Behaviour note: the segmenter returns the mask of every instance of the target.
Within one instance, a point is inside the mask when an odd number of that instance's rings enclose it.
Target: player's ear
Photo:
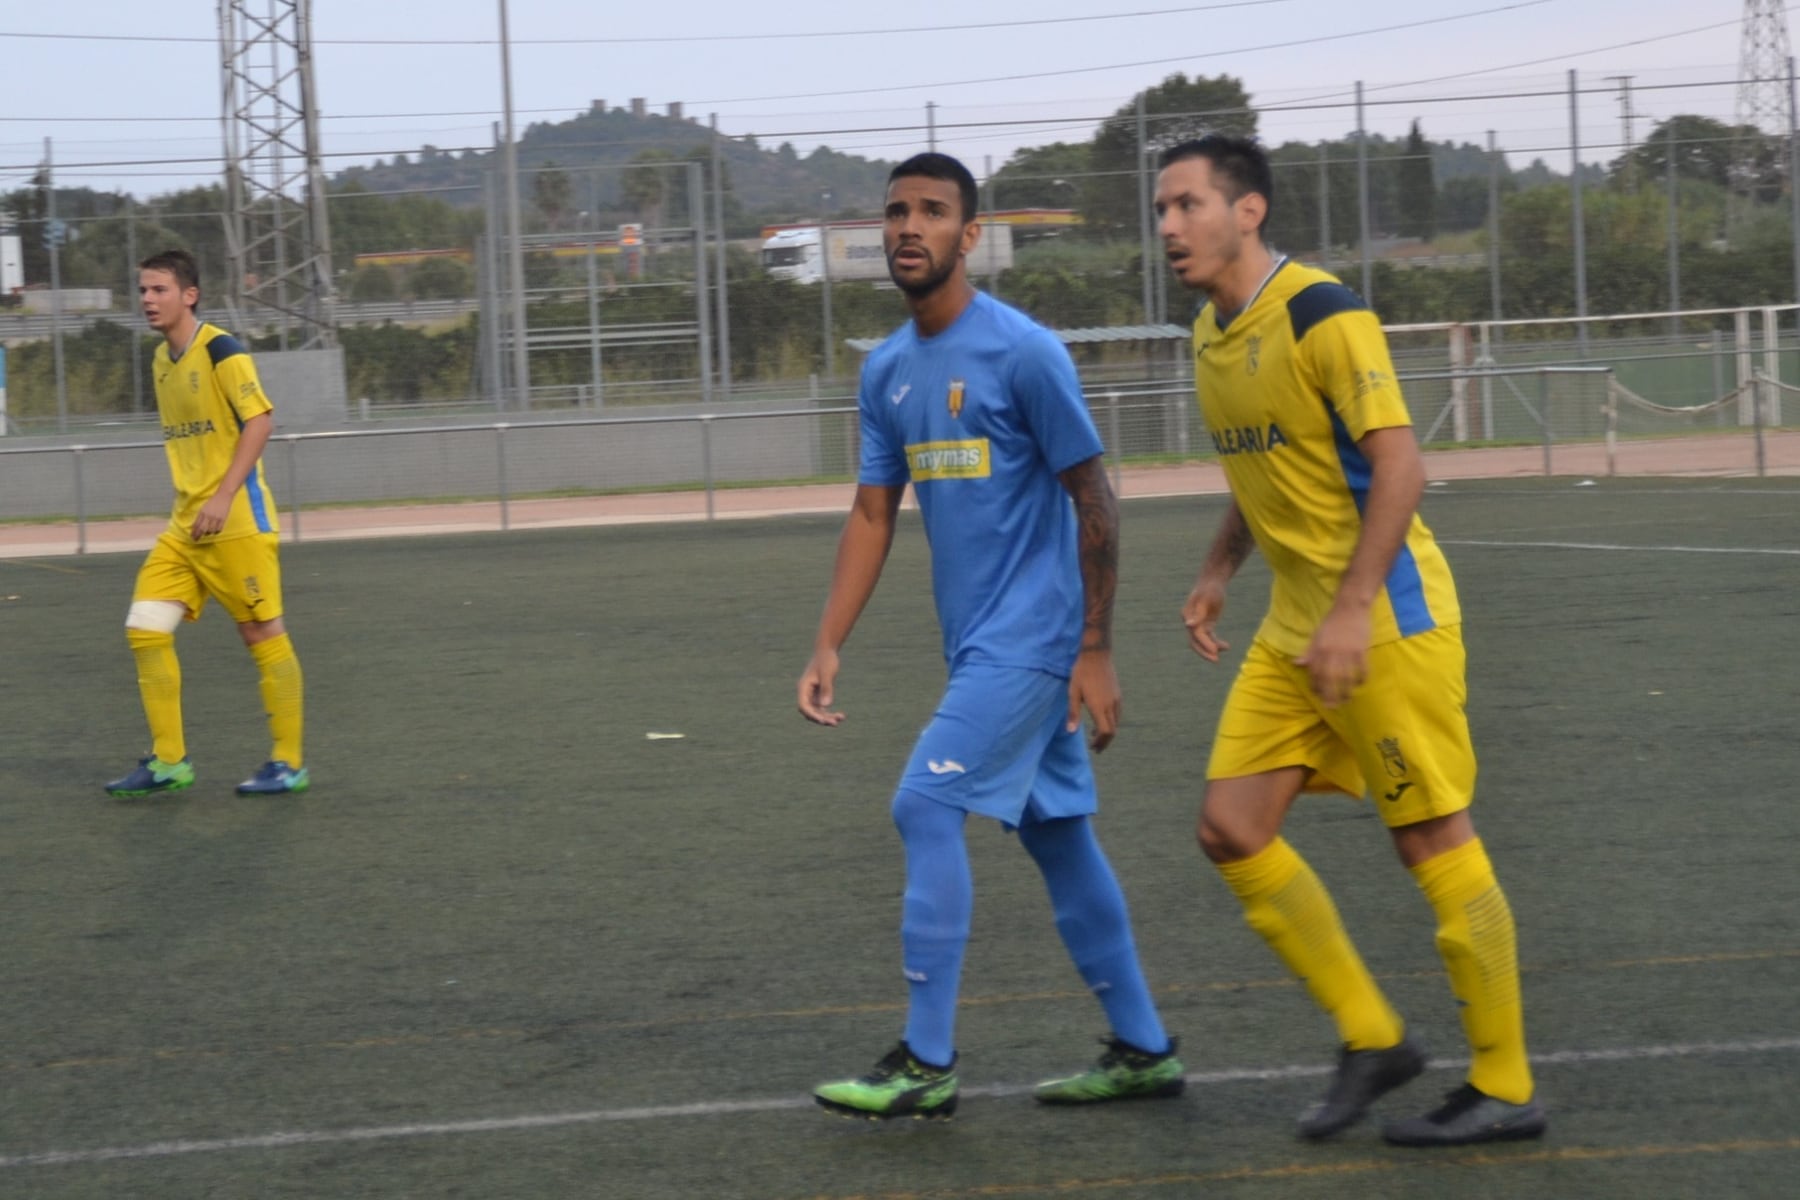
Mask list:
[[[965,223],[960,244],[960,253],[965,256],[973,252],[980,239],[981,231],[981,226],[978,220],[972,219]]]
[[[1261,228],[1268,212],[1268,199],[1259,192],[1248,192],[1240,198],[1235,206],[1240,232],[1248,234]]]

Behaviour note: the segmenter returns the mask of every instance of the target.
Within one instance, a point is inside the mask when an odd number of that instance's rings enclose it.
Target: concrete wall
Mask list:
[[[848,475],[854,471],[856,431],[855,414],[762,415],[701,423],[694,409],[648,414],[691,418],[657,423],[520,423],[449,426],[342,425],[330,431],[291,427],[286,418],[289,404],[277,395],[278,430],[263,460],[280,508],[330,503],[494,498],[504,489],[509,497],[553,492],[667,488],[713,484],[764,482]],[[145,440],[153,430],[139,426],[112,439],[12,438],[0,443],[0,519],[70,517],[81,511],[90,518],[161,513],[171,505],[168,470],[162,444]],[[802,404],[778,402],[788,411]]]

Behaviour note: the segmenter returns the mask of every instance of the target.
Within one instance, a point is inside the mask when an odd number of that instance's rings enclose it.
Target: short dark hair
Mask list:
[[[1255,139],[1219,133],[1208,133],[1198,138],[1185,141],[1164,150],[1159,159],[1159,167],[1166,168],[1180,161],[1199,158],[1209,163],[1219,188],[1232,203],[1251,193],[1261,194],[1265,201],[1265,215],[1258,228],[1259,235],[1273,208],[1274,192],[1272,172],[1267,153]]]
[[[180,289],[200,288],[199,267],[193,256],[185,250],[174,248],[162,251],[143,260],[138,265],[140,270],[155,270],[168,272],[173,275]]]
[[[975,220],[979,211],[978,189],[972,174],[961,161],[951,156],[936,152],[924,152],[913,156],[897,165],[887,178],[890,186],[895,180],[906,177],[922,177],[952,182],[958,186],[964,223]]]

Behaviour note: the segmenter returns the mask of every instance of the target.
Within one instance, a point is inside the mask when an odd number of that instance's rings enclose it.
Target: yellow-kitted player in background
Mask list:
[[[276,509],[259,458],[273,428],[272,404],[264,392],[250,356],[235,338],[196,316],[200,293],[197,264],[187,252],[170,249],[140,263],[139,298],[148,324],[165,338],[154,356],[155,394],[175,495],[171,519],[139,571],[126,624],[153,743],[151,754],[105,790],[117,796],[139,796],[187,788],[196,779],[185,742],[181,708],[181,678],[173,634],[183,620],[196,620],[209,596],[227,610],[256,661],[273,744],[268,761],[236,788],[241,795],[302,792],[310,785],[302,748],[303,685],[301,668],[284,625]]]

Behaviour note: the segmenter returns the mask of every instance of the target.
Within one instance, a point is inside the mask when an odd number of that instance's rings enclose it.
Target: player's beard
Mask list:
[[[890,255],[888,259],[890,278],[901,291],[914,298],[927,296],[944,285],[954,273],[955,265],[954,254],[945,264],[940,264],[927,247],[914,247],[926,255],[928,271],[922,278],[904,280],[894,272],[894,256]]]

